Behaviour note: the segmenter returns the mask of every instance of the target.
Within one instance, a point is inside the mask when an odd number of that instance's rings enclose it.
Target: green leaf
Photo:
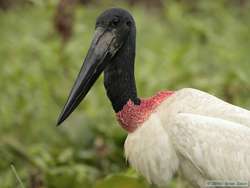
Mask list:
[[[95,188],[130,188],[145,188],[150,187],[144,181],[140,179],[127,176],[123,175],[113,175],[108,177],[103,180],[99,180],[94,187]]]

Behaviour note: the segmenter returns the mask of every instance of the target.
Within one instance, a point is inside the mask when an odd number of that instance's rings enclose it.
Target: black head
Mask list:
[[[97,79],[104,70],[108,66],[115,63],[116,56],[126,43],[129,39],[131,34],[135,36],[135,23],[133,18],[129,12],[125,10],[118,8],[113,8],[105,11],[97,18],[94,36],[86,57],[72,89],[70,93],[67,101],[59,117],[57,124],[61,124],[73,111],[76,108],[86,95]]]
[[[105,11],[100,15],[99,16],[96,21],[96,27],[101,27],[109,29],[115,29],[117,30],[119,34],[125,34],[128,32],[129,32],[132,27],[135,27],[135,23],[133,18],[129,12],[123,9],[119,8],[112,8]]]

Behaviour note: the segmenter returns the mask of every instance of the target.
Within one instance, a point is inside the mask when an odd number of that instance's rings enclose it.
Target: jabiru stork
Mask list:
[[[134,72],[135,51],[136,41],[136,28],[134,19],[128,11],[118,8],[113,8],[105,11],[97,18],[94,37],[85,59],[64,107],[58,119],[58,125],[62,123],[73,111],[84,98],[101,73],[104,71],[104,84],[106,91],[108,97],[116,114],[117,119],[120,124],[128,133],[125,143],[125,155],[132,166],[138,171],[150,182],[159,185],[167,184],[177,170],[181,171],[184,177],[197,187],[205,187],[206,180],[250,180],[250,111],[233,105],[223,101],[207,93],[195,89],[187,88],[181,89],[177,91],[162,91],[147,99],[139,98],[137,94]]]

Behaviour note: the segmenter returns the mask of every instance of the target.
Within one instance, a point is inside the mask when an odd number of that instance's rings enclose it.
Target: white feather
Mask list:
[[[201,171],[201,174],[204,180],[241,180],[250,181],[250,129],[239,124],[221,119],[191,114],[180,113],[174,118],[173,127],[170,131],[171,141],[174,143],[175,149],[180,155],[187,156],[186,159]],[[191,175],[188,169],[182,169],[184,172],[184,176],[189,179]],[[205,181],[198,183],[200,187],[205,186]],[[190,178],[194,181],[193,177]],[[200,181],[198,178],[196,181]]]
[[[179,161],[176,153],[169,139],[168,135],[162,126],[159,118],[156,114],[152,114],[148,120],[139,128],[134,132],[128,135],[125,144],[125,154],[129,161],[132,166],[138,171],[150,182],[157,183],[158,185],[162,185],[166,184],[178,167]]]
[[[177,170],[180,169],[184,176],[194,185],[201,187],[205,187],[205,181],[210,180],[241,180],[250,181],[250,112],[242,108],[232,105],[204,92],[190,88],[180,90],[165,100],[150,117],[147,121],[142,124],[138,129],[128,135],[125,144],[125,154],[132,166],[148,179],[148,181],[161,185],[166,184]]]

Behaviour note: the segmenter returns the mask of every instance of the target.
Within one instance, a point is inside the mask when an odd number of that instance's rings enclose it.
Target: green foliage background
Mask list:
[[[53,18],[56,4],[49,1],[38,1],[32,6],[26,6],[7,11],[0,11],[0,158],[0,188],[21,187],[9,165],[13,164],[26,187],[32,187],[32,183],[39,184],[43,187],[78,188],[111,188],[115,187],[134,188],[151,187],[129,167],[123,155],[123,144],[126,137],[126,132],[122,130],[116,122],[111,106],[106,97],[102,82],[103,78],[99,79],[85,100],[66,122],[60,127],[55,126],[57,118],[80,67],[89,45],[94,28],[95,19],[101,11],[110,6],[117,6],[128,8],[134,16],[137,23],[137,42],[136,73],[138,92],[140,96],[145,97],[151,96],[159,90],[177,90],[184,87],[193,87],[206,91],[234,104],[250,109],[250,7],[248,3],[243,7],[227,0],[213,1],[200,0],[191,5],[182,1],[167,1],[161,11],[153,10],[149,11],[141,6],[129,7],[125,4],[115,4],[111,2],[97,6],[77,6],[74,28],[75,33],[66,47],[62,48],[60,39],[53,29]],[[172,188],[186,186],[183,181],[176,177],[167,187]]]

